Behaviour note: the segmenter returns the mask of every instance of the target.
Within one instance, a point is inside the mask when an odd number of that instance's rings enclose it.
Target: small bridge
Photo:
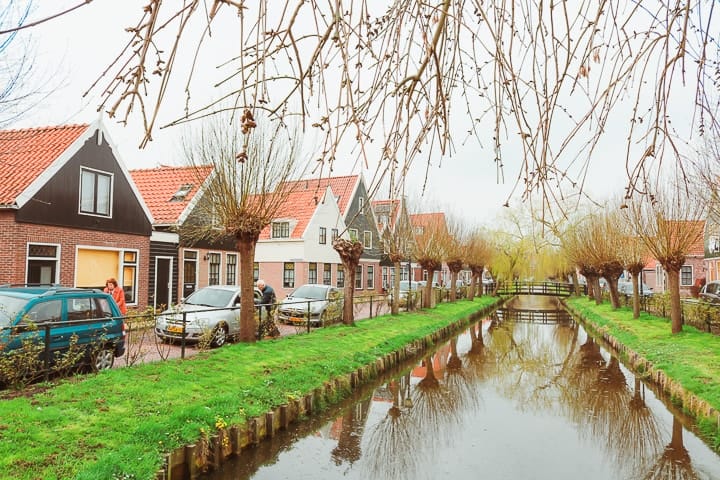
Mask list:
[[[514,281],[512,282],[504,282],[499,285],[497,291],[498,295],[536,295],[559,296],[566,297],[574,294],[574,285],[570,283],[556,282],[528,282]]]
[[[523,323],[527,322],[531,323],[562,324],[571,323],[573,319],[569,312],[563,309],[555,310],[540,310],[526,309],[502,308],[495,311],[499,321],[505,320]]]

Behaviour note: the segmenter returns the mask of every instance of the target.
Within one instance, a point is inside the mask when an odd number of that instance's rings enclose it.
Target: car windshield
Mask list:
[[[304,285],[295,290],[292,295],[294,297],[306,298],[319,300],[323,300],[326,298],[327,288],[319,286],[308,285]]]
[[[213,307],[226,307],[234,296],[236,291],[213,288],[203,288],[190,295],[185,301],[186,304]]]
[[[415,281],[411,282],[405,281],[401,281],[400,284],[400,288],[399,286],[400,291],[408,291],[411,287],[414,291],[420,288],[420,284],[419,283]],[[412,283],[412,285],[409,284]]]
[[[18,314],[25,306],[29,300],[25,298],[19,298],[12,296],[4,295],[0,295],[0,328],[11,326]]]

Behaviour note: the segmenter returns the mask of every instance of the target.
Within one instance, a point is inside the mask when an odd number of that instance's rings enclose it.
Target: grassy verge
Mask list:
[[[681,333],[673,335],[669,321],[643,312],[638,320],[632,318],[632,310],[627,307],[614,310],[606,303],[598,305],[584,297],[568,299],[566,303],[570,308],[597,327],[600,331],[609,333],[625,346],[653,364],[654,368],[662,371],[670,378],[680,384],[685,391],[708,403],[714,410],[720,410],[720,337],[700,331],[694,327],[685,325]],[[710,439],[715,449],[720,448],[720,437],[717,424],[707,419],[698,419],[699,426],[703,434]],[[681,398],[672,399],[680,404]]]
[[[496,302],[497,298],[481,297],[474,300],[439,305],[433,310],[358,321],[355,327],[339,325],[319,330],[309,335],[300,335],[252,344],[238,344],[203,353],[184,361],[169,361],[107,371],[80,381],[70,379],[42,393],[0,401],[0,478],[27,479],[151,479],[160,467],[165,454],[180,446],[196,441],[205,432],[213,432],[217,425],[239,424],[293,398],[309,392],[331,378],[348,373],[384,355]]]

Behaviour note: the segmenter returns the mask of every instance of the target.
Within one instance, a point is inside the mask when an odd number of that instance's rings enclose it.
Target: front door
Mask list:
[[[153,305],[155,309],[159,308],[164,309],[172,304],[172,271],[173,259],[169,257],[156,257],[155,262],[155,271],[156,275],[155,280],[154,304]]]

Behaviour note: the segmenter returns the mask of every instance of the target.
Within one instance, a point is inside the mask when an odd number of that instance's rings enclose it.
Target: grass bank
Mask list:
[[[628,306],[614,311],[609,303],[597,305],[586,297],[569,299],[565,302],[570,309],[594,325],[599,332],[614,337],[622,345],[650,363],[654,371],[659,371],[682,388],[683,392],[672,392],[672,401],[681,406],[689,413],[697,417],[698,425],[702,434],[709,439],[715,450],[720,450],[720,434],[717,420],[713,415],[705,416],[700,412],[690,410],[690,397],[694,396],[704,402],[717,413],[720,409],[720,337],[699,330],[691,326],[684,325],[682,333],[672,335],[669,320],[644,313],[637,319],[632,319],[632,310]]]
[[[0,399],[0,478],[25,479],[152,479],[160,467],[165,455],[176,448],[196,441],[202,434],[215,431],[219,426],[239,424],[320,386],[327,380],[350,372],[433,332],[497,302],[497,298],[481,297],[472,302],[443,303],[431,310],[358,321],[354,327],[339,325],[315,331],[309,335],[298,335],[252,344],[237,344],[202,353],[189,359],[169,361],[107,371],[85,378],[73,378],[33,396]]]

